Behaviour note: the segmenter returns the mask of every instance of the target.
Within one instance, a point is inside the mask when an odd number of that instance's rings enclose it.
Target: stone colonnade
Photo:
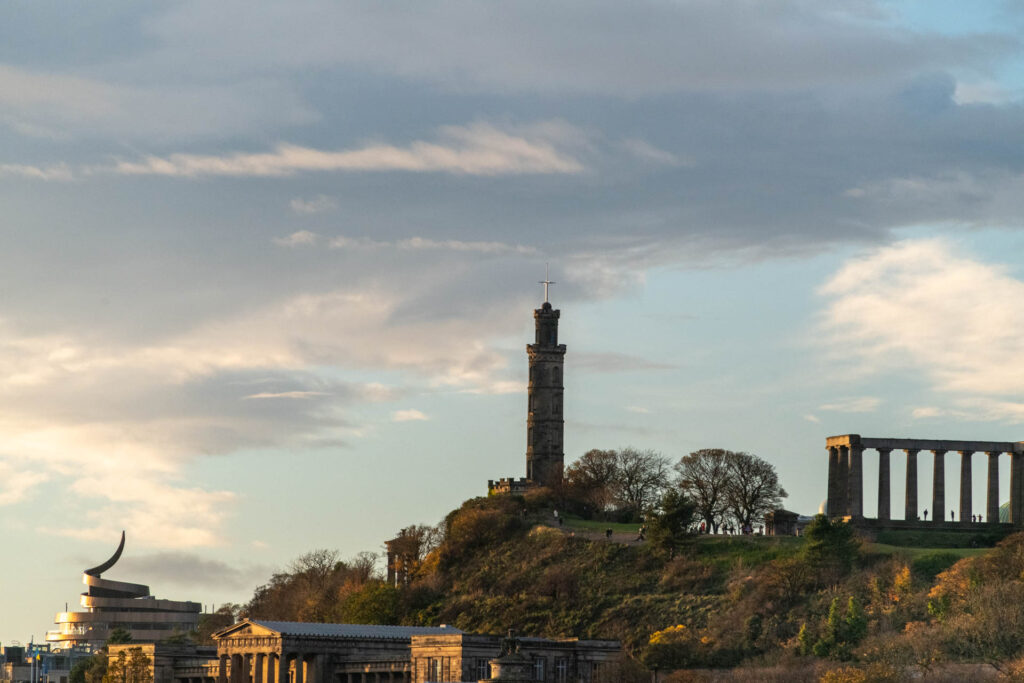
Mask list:
[[[945,454],[951,452],[960,453],[960,482],[958,522],[969,525],[972,515],[972,456],[976,453],[987,453],[987,492],[985,522],[999,523],[999,457],[1006,452],[1010,457],[1010,521],[1015,525],[1024,525],[1024,442],[998,442],[876,438],[864,438],[856,434],[828,437],[826,445],[828,456],[828,486],[827,513],[830,518],[846,517],[863,518],[863,459],[865,450],[875,449],[879,458],[878,501],[878,520],[891,520],[890,458],[892,451],[903,451],[906,455],[906,483],[904,519],[910,521],[919,520],[917,462],[920,451],[933,453],[932,521],[938,523],[946,521],[947,507],[945,492]]]
[[[256,652],[240,654],[220,654],[219,659],[219,671],[216,683],[406,683],[409,679],[408,672],[403,670],[354,672],[337,671],[330,665],[328,655],[313,653],[274,653]],[[204,679],[197,679],[194,683],[204,683]]]

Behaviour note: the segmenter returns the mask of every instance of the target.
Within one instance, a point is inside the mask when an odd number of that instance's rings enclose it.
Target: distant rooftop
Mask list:
[[[402,639],[417,635],[463,634],[460,629],[448,626],[436,627],[350,624],[326,624],[299,622],[273,621],[250,619],[251,623],[257,624],[285,635],[354,638]]]

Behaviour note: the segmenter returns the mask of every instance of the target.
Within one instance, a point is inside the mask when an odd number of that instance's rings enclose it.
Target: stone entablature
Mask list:
[[[826,512],[830,518],[849,517],[855,519],[863,518],[863,454],[866,449],[875,449],[879,454],[878,519],[882,521],[890,520],[890,456],[892,451],[904,451],[906,455],[906,480],[904,520],[915,523],[919,519],[917,457],[921,451],[933,453],[932,524],[946,523],[945,474],[945,455],[949,452],[960,453],[959,525],[973,525],[972,455],[984,452],[987,456],[987,477],[986,524],[999,524],[999,457],[1004,453],[1010,455],[1010,522],[1017,526],[1024,525],[1024,442],[887,438],[866,438],[856,434],[827,437],[826,444],[829,467]]]

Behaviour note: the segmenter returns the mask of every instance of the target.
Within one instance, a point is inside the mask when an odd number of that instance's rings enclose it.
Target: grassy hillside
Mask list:
[[[758,667],[754,680],[771,680],[778,670],[780,680],[869,680],[900,680],[914,670],[934,677],[953,666],[987,667],[983,671],[1011,670],[1024,650],[1024,534],[1011,536],[994,549],[909,548],[859,542],[846,525],[817,522],[808,539],[753,537],[698,537],[687,539],[674,557],[635,539],[635,526],[613,527],[613,540],[605,540],[605,525],[555,518],[542,493],[527,498],[503,497],[470,500],[445,519],[443,539],[425,558],[410,565],[410,585],[395,588],[374,580],[352,564],[340,563],[319,589],[308,588],[316,571],[274,576],[273,584],[260,589],[246,610],[253,616],[328,620],[427,624],[448,623],[468,631],[500,633],[511,627],[529,634],[621,639],[640,681],[643,667],[677,670],[708,672]],[[305,591],[300,599],[281,599]]]

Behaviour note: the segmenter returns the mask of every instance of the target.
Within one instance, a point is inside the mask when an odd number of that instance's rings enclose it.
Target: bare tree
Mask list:
[[[683,492],[695,503],[699,515],[704,521],[709,532],[717,532],[722,518],[728,507],[727,492],[730,476],[727,456],[732,453],[723,449],[701,449],[682,457],[675,467],[679,477],[678,483]]]
[[[622,507],[629,508],[639,515],[654,504],[661,496],[669,484],[669,463],[667,458],[653,450],[640,450],[632,448],[625,448],[617,453],[617,472],[615,482],[615,491],[618,501]]]
[[[388,548],[392,556],[393,569],[405,584],[416,578],[423,561],[429,553],[437,547],[441,540],[441,533],[438,527],[426,525],[413,525],[400,530],[395,538],[388,542]]]
[[[752,520],[762,518],[764,514],[781,506],[781,499],[788,496],[787,492],[780,486],[777,473],[772,465],[758,456],[743,452],[729,452],[726,458],[729,472],[729,478],[726,494],[728,510],[741,526],[752,526]]]
[[[570,497],[587,505],[597,512],[605,511],[614,500],[615,484],[618,473],[618,453],[613,450],[591,449],[566,469],[566,492]]]

